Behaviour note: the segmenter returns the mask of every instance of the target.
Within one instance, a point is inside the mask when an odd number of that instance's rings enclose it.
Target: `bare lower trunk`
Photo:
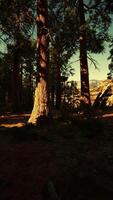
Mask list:
[[[43,118],[43,116],[47,116],[48,114],[48,104],[47,89],[47,85],[45,80],[43,79],[41,79],[39,83],[38,83],[35,91],[34,102],[34,106],[29,120],[28,123],[36,124],[37,123],[37,119],[42,116]]]

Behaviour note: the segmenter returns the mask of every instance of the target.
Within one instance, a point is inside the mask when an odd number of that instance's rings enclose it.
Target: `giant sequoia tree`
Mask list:
[[[35,92],[34,106],[29,120],[28,122],[34,124],[35,124],[39,121],[37,120],[43,119],[48,116],[49,110],[49,103],[48,84],[48,67],[49,63],[48,56],[48,18],[48,13],[47,4],[46,0],[38,0],[37,3],[37,16],[36,20],[37,24],[37,34],[38,32],[37,41],[37,61],[38,69],[37,80],[38,78],[37,86]]]

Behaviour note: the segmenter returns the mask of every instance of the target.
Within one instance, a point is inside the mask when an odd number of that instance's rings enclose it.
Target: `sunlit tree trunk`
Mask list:
[[[90,98],[89,81],[89,77],[88,66],[87,55],[86,38],[86,29],[85,16],[84,11],[83,0],[79,0],[79,13],[80,29],[79,27],[80,39],[79,37],[80,41],[80,67],[81,83],[81,104],[85,109],[87,108],[89,109],[91,102],[90,103]]]
[[[37,54],[38,63],[37,61],[38,69],[38,79],[37,86],[35,92],[34,105],[29,121],[28,119],[28,123],[37,124],[40,119],[44,119],[47,118],[49,111],[49,103],[48,84],[48,19],[47,4],[46,0],[37,0],[37,25],[38,31],[37,29],[38,34],[37,45]]]

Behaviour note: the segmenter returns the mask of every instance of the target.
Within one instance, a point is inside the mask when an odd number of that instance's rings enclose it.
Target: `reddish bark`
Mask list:
[[[85,108],[86,107],[90,107],[91,102],[90,101],[90,97],[89,82],[89,78],[88,65],[87,56],[86,35],[86,26],[84,10],[83,4],[83,0],[79,0],[79,13],[80,29],[80,39],[79,37],[80,41],[80,67],[81,83],[81,104],[83,104]]]
[[[49,108],[49,104],[48,85],[48,67],[49,63],[48,48],[49,43],[48,36],[48,18],[47,1],[45,0],[39,0],[37,4],[37,20],[36,18],[37,24],[37,31],[38,35],[37,44],[37,54],[38,76],[38,81],[35,93],[34,106],[31,116],[29,120],[29,123],[37,123],[38,119],[41,117],[47,117],[48,115]]]

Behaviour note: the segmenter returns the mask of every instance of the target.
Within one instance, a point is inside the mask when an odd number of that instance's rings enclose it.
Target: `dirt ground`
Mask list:
[[[100,121],[79,122],[75,120],[70,125],[70,122],[64,122],[59,124],[53,124],[53,126],[42,128],[23,127],[29,116],[29,114],[11,115],[0,116],[0,194],[0,200],[65,200],[102,200],[113,199],[113,136],[112,132],[113,128],[113,113],[105,113]]]

